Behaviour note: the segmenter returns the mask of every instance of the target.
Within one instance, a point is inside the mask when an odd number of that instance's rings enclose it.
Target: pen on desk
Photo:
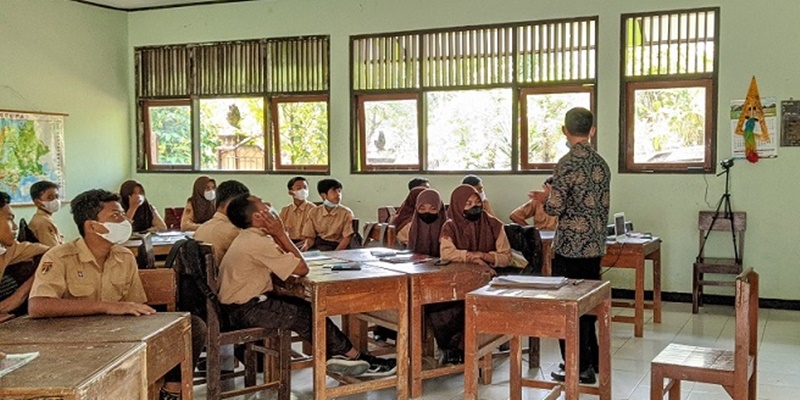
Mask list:
[[[577,279],[572,282],[573,285],[577,285],[581,284],[584,280],[585,279]]]

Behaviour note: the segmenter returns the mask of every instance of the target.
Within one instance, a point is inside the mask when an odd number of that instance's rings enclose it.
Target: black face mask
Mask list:
[[[464,211],[464,216],[467,220],[472,221],[476,221],[481,218],[480,217],[483,211],[483,210],[482,206],[476,206]]]
[[[427,224],[430,224],[434,222],[438,219],[438,213],[418,213],[418,216],[421,221]]]

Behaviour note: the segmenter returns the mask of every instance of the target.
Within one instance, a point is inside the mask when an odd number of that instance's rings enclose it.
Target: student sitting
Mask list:
[[[292,241],[299,247],[300,251],[304,251],[306,244],[302,234],[304,226],[306,222],[309,211],[317,206],[307,200],[309,195],[308,182],[304,177],[297,176],[289,180],[287,185],[288,193],[292,198],[292,203],[282,208],[280,212],[280,216]]]
[[[544,210],[544,204],[536,200],[533,196],[533,190],[530,195],[531,199],[511,212],[510,219],[513,222],[523,226],[528,225],[527,219],[533,217],[533,225],[537,230],[554,231],[558,223],[558,217],[547,214]],[[542,185],[543,189],[547,185],[552,184],[552,175],[546,179]]]
[[[419,187],[412,188],[395,216],[391,221],[391,225],[394,225],[397,232],[397,239],[403,246],[407,246],[409,239],[410,222],[411,222],[415,212],[417,198],[426,188],[422,186],[417,186]]]
[[[121,246],[130,236],[132,228],[121,205],[119,196],[104,190],[95,189],[79,194],[71,203],[72,213],[81,237],[73,241],[55,247],[46,252],[35,274],[35,278],[30,292],[29,311],[32,318],[79,316],[104,314],[113,315],[131,315],[136,316],[152,314],[156,311],[144,304],[147,300],[139,275],[135,258],[128,248]],[[193,361],[197,361],[205,343],[206,328],[202,319],[192,316],[192,337]],[[177,394],[180,390],[180,367],[167,373],[166,382],[161,391],[161,399],[178,399]]]
[[[475,175],[466,175],[462,180],[462,184],[466,184],[471,186],[475,188],[479,195],[481,201],[483,205],[483,210],[487,212],[490,216],[496,217],[496,214],[492,208],[490,203],[487,198],[481,178]]]
[[[315,249],[324,251],[348,249],[351,239],[355,233],[352,225],[354,214],[349,208],[340,204],[342,197],[343,184],[335,179],[323,179],[316,184],[318,191],[323,200],[323,205],[316,207],[308,212],[308,216],[302,232],[305,240],[304,248],[308,250]]]
[[[143,187],[137,180],[128,180],[122,184],[120,188],[121,204],[126,213],[128,220],[132,221],[133,232],[158,232],[167,230],[166,224],[155,207],[148,202],[145,196],[145,192]]]
[[[216,206],[215,200],[216,198],[216,181],[208,176],[201,176],[196,179],[194,183],[192,196],[188,199],[181,218],[180,227],[181,231],[196,231],[200,225],[212,218],[215,212]]]
[[[33,184],[30,189],[30,195],[32,200],[37,207],[36,211],[28,224],[29,229],[32,231],[38,242],[50,247],[52,247],[63,243],[63,238],[58,228],[52,218],[52,214],[58,211],[61,205],[58,192],[59,186],[53,182],[45,181],[40,181]]]
[[[20,271],[13,271],[7,268],[21,262],[31,261],[34,257],[45,253],[49,247],[40,243],[16,242],[17,226],[14,221],[15,216],[10,205],[10,195],[4,192],[0,192],[0,313],[24,314],[26,311],[24,305],[34,279],[32,275],[28,278],[14,277],[15,273]]]
[[[435,257],[440,257],[440,236],[442,228],[447,219],[445,213],[444,205],[441,199],[439,192],[433,189],[426,189],[420,193],[416,200],[416,205],[413,217],[410,222],[409,237],[407,248],[415,253],[425,254]]]
[[[487,273],[495,274],[493,267],[505,267],[511,262],[511,250],[504,231],[503,223],[483,210],[482,204],[478,191],[470,185],[460,185],[452,192],[450,204],[451,219],[443,225],[440,240],[440,251],[442,260],[470,263],[485,269]],[[441,351],[441,364],[463,362],[464,328],[464,305],[462,301],[432,305],[427,308],[437,343]]]
[[[220,266],[220,300],[224,309],[235,325],[243,327],[260,327],[272,330],[287,329],[297,333],[304,341],[312,342],[313,336],[311,304],[301,299],[273,294],[272,274],[285,281],[292,274],[302,276],[308,274],[308,266],[299,251],[291,241],[281,220],[272,214],[258,197],[243,195],[232,200],[227,208],[228,216],[233,224],[242,230],[230,246]],[[329,372],[347,375],[367,375],[380,376],[392,374],[396,368],[396,362],[360,353],[353,347],[349,339],[330,319],[326,319],[326,350],[329,357],[327,368]]]
[[[415,177],[411,179],[410,179],[408,183],[408,190],[410,191],[416,187],[419,187],[430,188],[430,182],[427,178],[421,177]]]
[[[243,183],[233,180],[229,180],[221,183],[217,188],[217,203],[216,211],[211,219],[202,224],[196,231],[193,239],[212,244],[217,265],[219,265],[223,257],[240,230],[231,223],[227,215],[227,208],[229,201],[240,195],[250,194],[249,189]]]

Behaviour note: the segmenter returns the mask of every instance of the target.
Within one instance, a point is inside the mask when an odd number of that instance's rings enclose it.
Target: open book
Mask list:
[[[496,287],[523,288],[536,289],[556,289],[560,288],[568,283],[568,279],[564,277],[536,276],[526,276],[513,275],[509,276],[501,276],[493,278],[489,285]]]
[[[0,374],[0,378],[11,372],[23,366],[33,360],[39,356],[39,352],[31,352],[33,353],[10,354],[6,354],[0,353]]]

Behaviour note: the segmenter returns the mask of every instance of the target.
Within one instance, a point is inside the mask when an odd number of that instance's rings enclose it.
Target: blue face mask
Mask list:
[[[334,208],[338,206],[338,204],[334,203],[331,202],[326,199],[324,200],[323,201],[323,205],[330,208]]]

